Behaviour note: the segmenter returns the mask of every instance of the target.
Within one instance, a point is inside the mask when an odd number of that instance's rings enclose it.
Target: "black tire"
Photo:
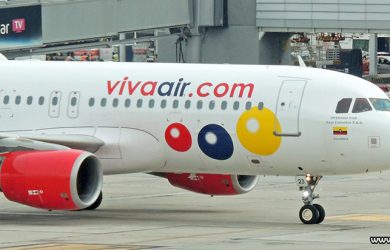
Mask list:
[[[314,207],[318,210],[319,214],[319,216],[316,223],[318,224],[322,223],[325,218],[326,214],[325,215],[325,210],[321,205],[317,204],[313,204]]]
[[[87,210],[94,210],[98,208],[101,204],[103,199],[103,196],[102,191],[101,191],[96,201],[90,206],[84,209]]]
[[[300,209],[299,214],[300,220],[305,224],[316,224],[317,221],[319,217],[319,211],[312,205],[305,205]]]

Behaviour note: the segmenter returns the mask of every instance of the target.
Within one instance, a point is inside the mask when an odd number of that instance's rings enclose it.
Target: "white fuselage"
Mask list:
[[[389,159],[390,145],[390,113],[372,110],[368,112],[352,113],[350,108],[347,113],[335,113],[337,103],[344,98],[387,98],[381,90],[361,79],[344,74],[323,70],[284,66],[149,64],[128,63],[22,62],[0,61],[0,132],[21,135],[50,134],[91,135],[103,141],[104,145],[95,154],[103,161],[105,174],[124,173],[141,171],[269,175],[297,175],[309,173],[313,175],[346,174],[390,169]],[[188,134],[180,129],[188,130]]]

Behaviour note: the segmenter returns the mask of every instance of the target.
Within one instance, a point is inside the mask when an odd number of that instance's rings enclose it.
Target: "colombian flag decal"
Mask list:
[[[348,128],[346,127],[333,127],[333,135],[348,135]]]

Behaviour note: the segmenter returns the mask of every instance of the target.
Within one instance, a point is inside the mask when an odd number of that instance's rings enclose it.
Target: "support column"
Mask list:
[[[120,44],[119,47],[119,61],[121,62],[125,62],[126,60],[126,48],[125,44]],[[126,38],[126,34],[124,33],[120,33],[119,36],[119,40],[125,40]]]
[[[199,8],[200,4],[199,1],[204,1],[202,0],[193,0],[193,22],[192,27],[190,31],[191,36],[188,39],[186,43],[185,50],[185,56],[186,62],[191,63],[200,63],[202,62],[201,57],[201,48],[202,44],[201,33],[202,32],[200,27],[199,26],[199,13],[200,9]]]
[[[193,34],[188,40],[187,42],[185,58],[187,63],[201,63],[201,41],[202,43],[201,35],[199,34]]]
[[[376,76],[377,74],[377,65],[378,61],[377,54],[377,49],[378,45],[377,40],[377,34],[370,34],[369,47],[369,75],[372,76]]]

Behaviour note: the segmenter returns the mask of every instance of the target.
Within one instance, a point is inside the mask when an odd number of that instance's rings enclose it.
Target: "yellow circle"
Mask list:
[[[273,135],[275,131],[276,132],[281,133],[281,128],[280,124],[278,120],[272,111],[266,108],[260,110],[256,107],[255,107],[243,113],[238,120],[236,129],[238,138],[241,144],[249,151],[256,154],[261,155],[270,155],[276,152],[279,147],[281,143],[281,137]]]

